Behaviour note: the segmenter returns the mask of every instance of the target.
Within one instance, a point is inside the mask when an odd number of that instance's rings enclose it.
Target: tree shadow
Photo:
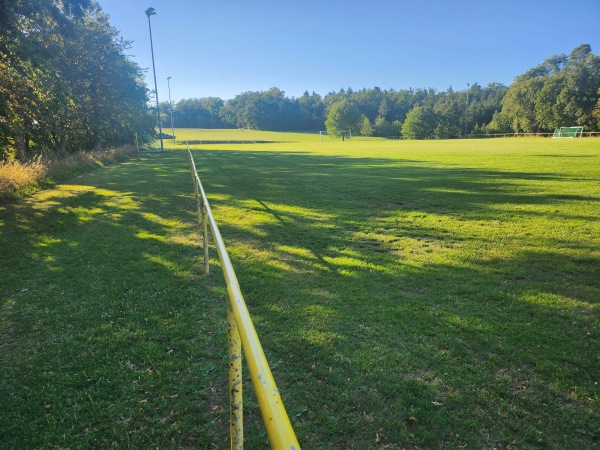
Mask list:
[[[515,440],[523,446],[591,446],[599,417],[595,374],[600,373],[598,307],[600,287],[597,197],[540,186],[569,184],[577,180],[558,173],[493,171],[429,163],[415,159],[355,158],[294,152],[203,151],[195,151],[196,163],[261,340],[293,424],[304,448],[333,448],[416,447],[505,447]],[[207,279],[200,276],[192,183],[183,151],[141,156],[129,163],[80,176],[59,190],[0,210],[2,249],[12,257],[2,260],[1,385],[0,405],[11,428],[4,442],[22,442],[22,435],[47,436],[51,427],[67,441],[32,438],[31,446],[108,446],[117,441],[144,448],[157,442],[200,448],[227,442],[223,281],[216,265]],[[254,447],[264,444],[264,433],[250,386],[247,391],[248,442]],[[538,221],[577,224],[574,233],[537,234]]]
[[[589,241],[565,233],[537,236],[539,221],[576,224],[593,236],[598,224],[597,197],[586,194],[556,192],[556,186],[573,183],[574,178],[558,173],[497,171],[428,164],[420,161],[295,154],[203,150],[195,153],[198,167],[248,303],[271,360],[284,361],[275,376],[303,440],[310,447],[329,439],[339,448],[370,448],[376,435],[389,445],[444,445],[496,446],[517,436],[522,445],[539,445],[541,435],[585,446],[597,428],[598,408],[588,401],[600,392],[593,378],[600,369],[598,307],[600,296],[600,247],[595,239]],[[253,213],[256,224],[241,223],[236,219]],[[286,386],[293,386],[294,397],[285,398]],[[543,409],[541,405],[565,411],[559,415]],[[578,205],[559,212],[557,205]]]
[[[0,407],[2,411],[0,448],[61,446],[106,447],[122,441],[135,448],[177,442],[184,447],[203,447],[227,440],[228,431],[223,409],[226,402],[224,304],[220,309],[212,306],[221,296],[212,292],[215,278],[203,279],[198,259],[200,253],[191,178],[184,153],[139,156],[126,163],[81,175],[50,191],[43,191],[28,199],[6,206],[0,213],[0,239],[2,243],[0,323]]]

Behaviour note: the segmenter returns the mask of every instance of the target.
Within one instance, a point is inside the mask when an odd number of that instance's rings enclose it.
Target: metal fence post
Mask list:
[[[243,449],[243,414],[242,353],[241,340],[231,305],[230,299],[227,304],[228,340],[229,374],[230,404],[230,424],[231,450],[239,450]]]
[[[200,183],[195,166],[191,152],[189,150],[189,144],[188,147],[188,157],[191,169],[197,206],[198,220],[200,227],[201,225],[204,251],[204,266],[205,274],[209,275],[209,260],[208,237],[208,229],[207,210],[204,199],[201,195],[199,183]]]
[[[208,227],[207,214],[206,207],[203,200],[201,211],[201,217],[203,237],[204,257],[204,264],[205,274],[208,275],[209,273],[209,259],[208,236]]]

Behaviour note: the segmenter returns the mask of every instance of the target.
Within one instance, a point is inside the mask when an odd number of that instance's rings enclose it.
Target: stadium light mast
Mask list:
[[[155,8],[149,7],[145,12],[148,18],[150,37],[153,70],[155,89],[155,95],[156,99],[157,113],[161,151],[164,151],[161,120],[158,95],[157,82],[156,76],[154,54],[153,49],[153,45],[150,16],[156,15]]]
[[[173,116],[172,105],[170,87],[170,79],[173,78],[169,76],[168,78],[167,76],[168,85],[169,101],[170,113],[170,117],[172,132],[172,139],[174,140],[175,138],[173,120]]]
[[[467,83],[467,94],[466,99],[465,118],[465,130],[464,137],[467,138],[467,128],[468,112],[469,94],[470,85],[471,84]]]

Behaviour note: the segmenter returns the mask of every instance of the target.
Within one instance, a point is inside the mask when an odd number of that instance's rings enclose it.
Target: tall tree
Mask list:
[[[337,131],[349,130],[354,134],[359,134],[365,117],[360,111],[353,101],[344,99],[332,105],[329,111],[325,125],[328,132]]]
[[[435,136],[436,120],[432,107],[428,106],[415,106],[407,115],[406,119],[402,127],[402,135],[408,139],[430,139]]]
[[[0,96],[0,110],[6,112],[7,126],[0,127],[0,144],[4,145],[4,153],[10,153],[5,149],[13,147],[21,159],[28,158],[29,149],[54,149],[61,152],[98,146],[103,142],[110,145],[133,141],[135,130],[150,129],[152,124],[147,120],[147,93],[140,68],[124,55],[128,44],[120,39],[97,4],[91,0],[64,0],[59,2],[51,0],[17,0],[3,5],[4,16],[0,19],[0,58],[4,67],[0,74],[0,88],[5,95]]]
[[[436,102],[433,111],[435,113],[436,125],[434,132],[435,137],[441,139],[456,138],[461,136],[465,105],[463,102],[463,96],[457,94],[450,89]]]
[[[594,108],[593,115],[597,121],[597,126],[599,130],[600,128],[600,87],[597,92],[598,98],[595,109]]]
[[[378,111],[380,117],[386,119],[389,112],[390,112],[390,108],[388,103],[385,97],[381,100]]]
[[[521,81],[516,81],[509,89],[502,103],[502,114],[507,117],[512,129],[515,133],[526,132],[536,132],[540,131],[540,125],[535,112],[536,98],[539,92],[542,90],[544,83],[540,78],[531,78]]]
[[[364,136],[370,136],[372,135],[374,130],[372,125],[368,118],[365,116],[361,127],[360,134]]]
[[[509,121],[514,132],[552,131],[555,127],[574,125],[584,126],[588,129],[598,129],[592,114],[598,98],[597,90],[600,85],[600,58],[592,53],[589,44],[584,44],[575,48],[569,55],[555,55],[534,68],[517,77],[504,98],[502,111],[496,122]]]
[[[307,130],[323,130],[325,119],[325,106],[320,95],[316,94],[314,91],[310,94],[306,91],[301,97],[297,99],[300,109],[306,120],[307,126]]]

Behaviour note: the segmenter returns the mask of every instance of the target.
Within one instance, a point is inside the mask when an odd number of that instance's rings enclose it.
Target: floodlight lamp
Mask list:
[[[150,17],[152,15],[156,15],[156,10],[154,8],[150,7],[145,12],[148,17]]]

